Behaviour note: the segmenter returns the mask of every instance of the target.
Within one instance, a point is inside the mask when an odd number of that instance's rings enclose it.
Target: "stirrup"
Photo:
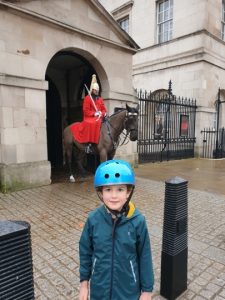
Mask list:
[[[90,143],[86,145],[85,148],[85,153],[89,154],[92,153],[92,145]]]

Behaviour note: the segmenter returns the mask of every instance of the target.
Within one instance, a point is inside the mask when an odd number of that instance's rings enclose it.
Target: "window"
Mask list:
[[[122,29],[128,33],[129,33],[129,17],[128,16],[124,18],[117,21],[118,22]]]
[[[111,12],[115,19],[124,31],[125,31],[131,35],[131,27],[130,18],[132,9],[134,2],[134,0],[131,0],[127,1],[121,1],[119,2],[124,2],[123,4],[112,11]]]
[[[168,41],[172,39],[173,21],[173,0],[164,0],[159,2],[158,1],[157,16],[157,21],[158,39],[158,43],[162,43]]]
[[[222,24],[221,36],[222,40],[224,40],[225,42],[225,0],[223,0],[222,3],[222,19],[221,24],[222,22],[221,26]]]

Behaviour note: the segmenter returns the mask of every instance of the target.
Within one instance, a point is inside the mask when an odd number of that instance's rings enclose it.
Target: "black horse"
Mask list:
[[[115,113],[106,119],[102,124],[100,132],[99,143],[93,146],[93,154],[99,155],[101,162],[111,159],[114,157],[119,141],[119,136],[125,128],[126,133],[129,137],[131,141],[136,141],[138,137],[138,104],[135,108],[128,106],[126,103],[126,108],[124,108]],[[70,181],[73,182],[75,181],[74,177],[72,173],[72,156],[73,146],[75,146],[76,154],[76,159],[78,167],[83,177],[85,177],[86,172],[82,164],[85,154],[85,144],[80,143],[74,139],[74,138],[69,125],[65,128],[63,133],[64,143],[64,149],[66,157],[70,172]]]

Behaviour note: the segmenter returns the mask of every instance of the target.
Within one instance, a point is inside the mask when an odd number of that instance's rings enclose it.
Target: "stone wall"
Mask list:
[[[53,56],[62,50],[78,54],[87,60],[95,69],[101,81],[102,95],[106,100],[106,105],[110,108],[109,102],[119,100],[124,106],[126,101],[130,103],[135,102],[132,80],[132,54],[136,52],[135,46],[123,32],[118,29],[113,20],[93,1],[60,1],[54,2],[49,1],[21,1],[14,3],[8,2],[0,3],[0,57],[1,61],[0,70],[0,169],[1,186],[4,191],[51,183],[51,166],[48,161],[47,152],[46,119],[46,91],[48,87],[48,83],[45,78],[48,65]],[[131,161],[136,159],[132,148],[128,146],[127,151]],[[62,99],[65,95],[65,91],[59,83]]]
[[[156,15],[157,1],[134,0],[132,8],[129,13],[130,23],[130,33],[133,39],[138,43],[141,48],[133,57],[133,84],[135,88],[151,91],[159,89],[167,89],[169,80],[172,80],[173,86],[173,93],[178,96],[196,99],[198,107],[196,121],[196,155],[199,155],[202,142],[200,131],[205,127],[213,127],[215,124],[215,102],[217,98],[218,88],[225,89],[225,61],[224,56],[225,46],[225,42],[221,40],[221,23],[222,1],[206,0],[194,1],[196,0],[173,0],[173,28],[172,39],[165,43],[157,44],[157,22]],[[117,10],[130,1],[118,0],[116,1],[100,0],[115,16]],[[221,120],[221,125],[224,124],[225,117],[223,109]]]

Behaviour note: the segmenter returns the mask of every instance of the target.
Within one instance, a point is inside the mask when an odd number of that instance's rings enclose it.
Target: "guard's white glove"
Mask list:
[[[102,115],[101,111],[96,111],[94,114],[95,117],[100,117]]]

